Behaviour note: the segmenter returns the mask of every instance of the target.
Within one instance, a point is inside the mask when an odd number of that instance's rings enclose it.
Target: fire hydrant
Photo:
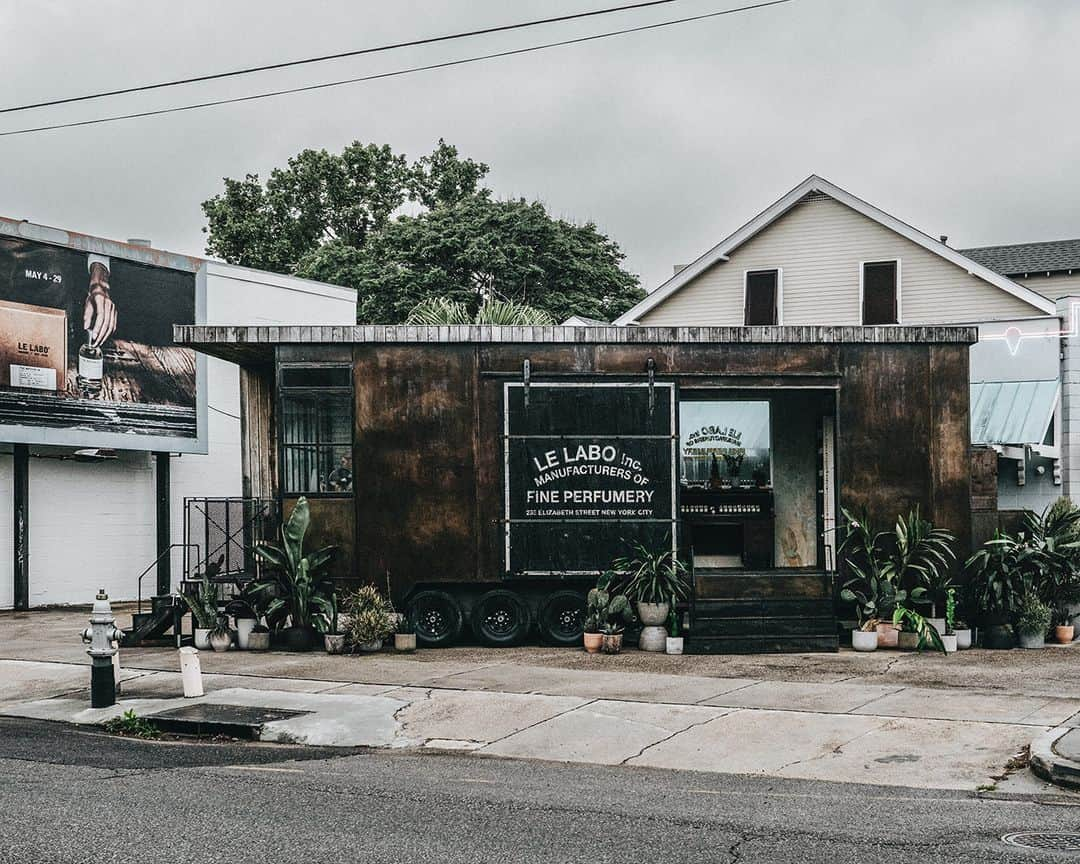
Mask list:
[[[82,632],[82,641],[91,645],[87,652],[92,660],[91,685],[91,704],[93,708],[109,707],[116,703],[116,688],[113,658],[118,649],[114,646],[123,636],[122,631],[115,627],[115,622],[107,594],[102,587],[96,596],[90,618],[90,626]]]

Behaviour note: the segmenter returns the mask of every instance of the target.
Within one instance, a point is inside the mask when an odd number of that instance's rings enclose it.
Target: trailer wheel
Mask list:
[[[582,639],[586,602],[586,598],[578,592],[570,590],[558,590],[547,596],[541,607],[538,620],[541,637],[545,643],[562,646],[580,646]]]
[[[506,646],[515,644],[527,637],[532,625],[532,616],[528,606],[517,592],[504,589],[495,589],[486,593],[479,598],[472,612],[472,625],[474,634],[482,641],[489,645],[498,646]]]
[[[445,592],[436,590],[424,590],[416,594],[409,603],[408,610],[409,617],[415,624],[418,644],[427,647],[446,647],[456,642],[461,633],[463,622],[463,614],[459,603],[453,596]]]

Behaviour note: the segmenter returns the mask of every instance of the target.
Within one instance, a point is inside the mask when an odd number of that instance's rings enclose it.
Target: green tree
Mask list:
[[[367,323],[400,323],[419,302],[435,296],[464,304],[471,318],[486,300],[517,301],[547,312],[559,321],[573,314],[611,320],[645,296],[636,277],[621,268],[624,255],[618,245],[591,223],[579,225],[551,217],[541,203],[518,200],[496,201],[482,184],[489,166],[460,157],[456,148],[440,140],[433,153],[411,164],[385,146],[352,144],[340,155],[308,150],[289,160],[287,168],[274,170],[264,186],[254,174],[241,181],[226,179],[224,192],[202,204],[208,220],[207,251],[232,263],[289,273],[358,289],[358,320]],[[414,201],[418,213],[401,213],[405,201]]]

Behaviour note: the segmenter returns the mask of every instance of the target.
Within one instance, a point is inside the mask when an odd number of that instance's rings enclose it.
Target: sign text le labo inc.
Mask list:
[[[525,502],[527,506],[547,505],[577,507],[583,506],[648,507],[652,504],[656,493],[651,480],[644,472],[642,462],[613,444],[590,443],[564,446],[547,450],[531,459],[534,475],[532,479],[535,488],[525,490]],[[575,485],[560,484],[559,481],[571,481],[575,479],[585,480],[584,487],[589,479],[603,479],[609,481],[601,488],[581,488]],[[646,514],[635,510],[620,512],[625,516]],[[532,515],[558,515],[550,511],[533,511]],[[612,484],[618,488],[608,488]]]

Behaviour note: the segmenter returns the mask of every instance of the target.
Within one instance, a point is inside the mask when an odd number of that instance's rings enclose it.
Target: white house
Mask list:
[[[675,268],[675,274],[617,320],[616,324],[703,326],[975,324],[980,327],[980,343],[972,348],[972,442],[992,446],[999,454],[999,506],[1003,509],[1040,509],[1062,493],[1080,492],[1080,391],[1071,342],[1077,341],[1077,316],[1072,313],[1074,295],[1080,295],[1080,240],[960,250],[919,230],[820,177],[812,175],[688,265]]]

